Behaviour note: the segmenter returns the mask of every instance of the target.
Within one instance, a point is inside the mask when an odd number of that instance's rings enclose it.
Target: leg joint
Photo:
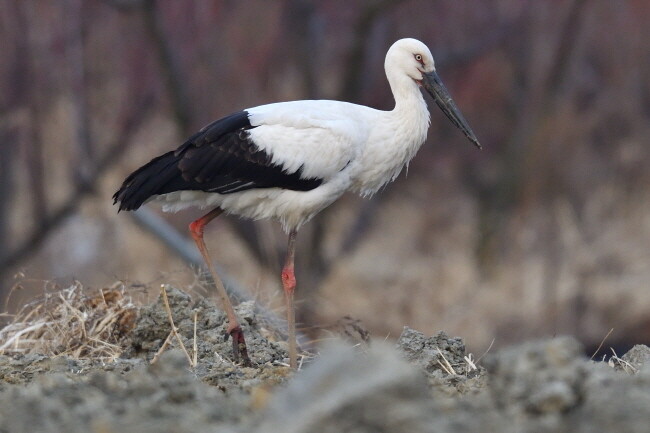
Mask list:
[[[283,287],[285,292],[289,292],[293,293],[295,289],[296,285],[296,280],[293,268],[284,268],[281,275]]]
[[[189,224],[189,230],[191,234],[194,238],[201,238],[203,235],[204,229],[204,225],[200,219]]]

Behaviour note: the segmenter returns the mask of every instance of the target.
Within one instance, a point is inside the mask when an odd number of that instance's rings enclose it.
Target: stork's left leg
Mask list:
[[[233,345],[233,355],[235,362],[242,361],[243,365],[250,366],[251,362],[247,352],[247,349],[243,332],[239,324],[227,292],[213,265],[203,238],[204,227],[212,220],[218,216],[224,211],[220,208],[216,208],[200,218],[191,223],[189,227],[191,234],[208,267],[214,281],[224,309],[228,318],[228,326],[226,338],[231,337]]]
[[[294,295],[296,284],[294,269],[295,242],[297,231],[293,229],[289,234],[288,247],[286,259],[281,276],[285,296],[287,312],[289,352],[290,364],[291,368],[297,369],[297,346],[296,337],[295,316]]]

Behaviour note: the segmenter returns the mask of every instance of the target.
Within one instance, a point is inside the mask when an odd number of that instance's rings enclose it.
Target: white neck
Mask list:
[[[393,74],[388,67],[387,75],[395,100],[395,108],[391,111],[385,113],[385,117],[381,123],[377,125],[376,140],[371,138],[362,157],[362,164],[365,168],[357,180],[356,189],[363,195],[370,195],[376,192],[383,184],[394,179],[412,158],[425,140],[429,124],[429,113],[422,94],[417,83],[405,74],[398,72]]]
[[[429,112],[426,103],[417,83],[413,79],[402,73],[392,73],[387,71],[388,80],[395,99],[395,107],[391,113],[392,115],[400,124],[409,128],[411,133],[414,138],[420,138],[424,141],[429,124]],[[421,141],[418,146],[422,144]]]
[[[387,76],[395,101],[395,110],[400,111],[412,111],[424,108],[427,112],[425,102],[417,84],[413,79],[401,73],[398,74],[387,72]]]

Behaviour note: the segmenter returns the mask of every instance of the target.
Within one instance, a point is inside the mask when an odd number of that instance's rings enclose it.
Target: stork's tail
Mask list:
[[[119,189],[113,196],[114,204],[120,203],[118,212],[123,210],[127,211],[136,210],[146,201],[152,196],[167,192],[165,186],[176,177],[181,174],[177,166],[180,157],[175,155],[174,151],[170,151],[152,160],[129,175],[124,181],[122,185]]]

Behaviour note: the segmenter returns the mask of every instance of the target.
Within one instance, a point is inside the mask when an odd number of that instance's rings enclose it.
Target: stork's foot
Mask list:
[[[241,362],[242,366],[249,367],[253,365],[249,357],[245,340],[243,331],[239,325],[228,330],[225,335],[225,339],[232,338],[233,350],[233,354],[234,362],[237,363]]]

